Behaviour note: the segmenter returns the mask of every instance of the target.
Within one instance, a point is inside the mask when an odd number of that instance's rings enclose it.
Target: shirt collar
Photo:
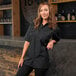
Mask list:
[[[41,22],[41,25],[39,26],[44,27],[48,25],[48,24],[47,22],[44,26]]]

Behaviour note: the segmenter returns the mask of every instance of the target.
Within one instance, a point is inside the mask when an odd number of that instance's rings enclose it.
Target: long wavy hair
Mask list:
[[[38,28],[40,24],[42,21],[42,19],[40,15],[40,11],[41,7],[44,7],[42,6],[47,5],[49,8],[49,16],[47,20],[49,25],[49,28],[53,28],[53,30],[56,26],[56,20],[53,12],[50,12],[54,10],[53,9],[49,3],[45,2],[42,3],[41,2],[38,8],[38,11],[37,16],[34,20],[34,28]]]

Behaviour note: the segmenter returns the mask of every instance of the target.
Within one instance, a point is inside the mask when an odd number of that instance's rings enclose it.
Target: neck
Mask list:
[[[44,19],[42,22],[43,25],[45,25],[48,21]]]

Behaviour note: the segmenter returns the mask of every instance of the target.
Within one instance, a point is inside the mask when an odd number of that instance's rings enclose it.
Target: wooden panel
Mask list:
[[[0,11],[3,10],[7,10],[12,9],[12,8],[11,4],[7,5],[4,5],[0,6]]]
[[[0,3],[4,2],[2,1],[4,0],[0,0]]]
[[[63,1],[61,2],[66,1],[64,2],[71,1],[76,1],[76,0],[56,0],[59,1]]]
[[[56,13],[58,9],[56,8],[58,8],[56,4],[54,5],[51,4],[52,0],[48,0],[48,1],[50,4],[52,8],[51,11],[52,15],[52,19],[53,23],[56,23],[55,14]]]
[[[3,11],[0,11],[0,19],[3,15]],[[0,2],[1,4],[2,0],[0,0]]]
[[[0,36],[4,35],[4,31],[3,26],[4,25],[0,24]],[[0,18],[3,17],[3,11],[0,11]],[[3,0],[0,0],[0,4],[2,1]]]
[[[3,25],[0,25],[0,36],[4,35],[4,32]]]
[[[52,8],[52,12],[55,14],[57,11],[57,5],[56,4],[54,5],[51,4],[52,0],[48,0],[48,1],[50,4]]]
[[[0,11],[0,18],[3,17],[3,11]]]
[[[65,2],[76,1],[76,0],[58,0],[58,2]]]
[[[16,37],[20,36],[20,12],[19,8],[20,10],[19,5],[19,0],[12,0],[12,18],[13,22],[12,29],[12,36],[18,36]]]
[[[76,1],[76,0],[58,0],[55,2],[52,1],[52,0],[48,0],[52,3],[59,3],[68,2],[72,2]]]
[[[68,22],[69,23],[76,22],[76,19],[75,21],[71,20],[68,20],[64,21],[57,21],[55,22],[62,23]]]

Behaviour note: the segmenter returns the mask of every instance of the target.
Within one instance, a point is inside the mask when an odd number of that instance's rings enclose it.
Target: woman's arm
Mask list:
[[[53,48],[55,42],[56,44],[56,41],[54,40],[50,40],[47,45],[47,48],[48,50]]]
[[[49,41],[47,47],[47,49],[52,49],[55,43],[56,44],[60,39],[60,29],[58,27],[53,31],[52,36],[52,37]]]
[[[30,42],[26,41],[25,41],[22,54],[21,58],[24,58],[26,52],[29,46]]]
[[[21,67],[22,67],[23,63],[24,57],[28,48],[30,44],[30,42],[26,41],[25,41],[22,54],[20,60],[19,61],[18,68]]]

